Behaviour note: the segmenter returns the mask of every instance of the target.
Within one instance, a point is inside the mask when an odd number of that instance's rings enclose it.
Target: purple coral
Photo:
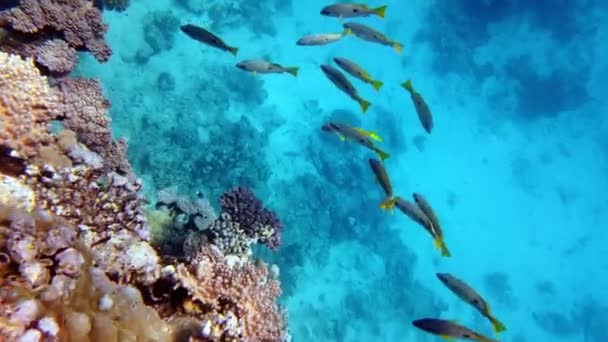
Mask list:
[[[255,195],[250,189],[238,186],[224,193],[220,198],[220,205],[223,212],[229,214],[232,221],[238,223],[249,238],[257,237],[259,242],[262,242],[272,249],[277,250],[281,242],[281,234],[283,226],[276,214],[274,212],[263,207],[263,203]]]

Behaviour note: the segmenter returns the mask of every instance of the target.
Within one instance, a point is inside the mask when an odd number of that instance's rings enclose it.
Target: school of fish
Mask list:
[[[435,248],[440,250],[443,257],[452,257],[444,239],[444,234],[437,215],[431,205],[422,194],[414,192],[411,201],[395,195],[384,161],[391,156],[375,144],[383,140],[376,132],[338,122],[328,122],[321,127],[322,131],[335,134],[342,141],[353,141],[376,153],[379,159],[371,158],[367,161],[384,194],[378,207],[392,213],[395,207],[413,222],[422,227],[433,239]],[[335,33],[316,33],[307,35],[296,41],[297,46],[321,46],[337,42],[348,36],[355,36],[361,40],[391,47],[400,54],[404,45],[371,27],[354,21],[342,23],[343,18],[385,17],[387,5],[373,8],[361,3],[336,3],[320,9],[320,15],[337,18],[342,24],[343,31]],[[452,292],[464,302],[471,306],[490,322],[495,333],[503,332],[507,329],[492,313],[486,300],[467,283],[453,275],[446,273],[437,273],[436,277]],[[422,318],[412,322],[413,327],[448,340],[459,339],[483,342],[499,342],[459,324],[455,321],[436,318]],[[321,64],[321,71],[331,83],[359,104],[364,115],[372,104],[361,96],[356,88],[342,71],[328,64]],[[234,67],[253,74],[279,74],[286,73],[297,78],[299,67],[287,66],[261,58],[240,61]],[[190,24],[181,25],[181,31],[192,39],[214,48],[237,55],[239,48],[229,44],[215,34],[202,27]],[[400,85],[410,96],[415,111],[422,127],[427,134],[431,134],[434,124],[432,112],[421,94],[414,89],[412,81],[408,79]],[[379,91],[384,83],[375,79],[361,66],[347,57],[334,57],[333,60],[344,72]]]

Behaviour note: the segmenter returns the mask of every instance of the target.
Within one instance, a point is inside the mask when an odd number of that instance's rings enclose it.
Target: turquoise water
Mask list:
[[[349,36],[327,46],[303,47],[294,43],[306,34],[342,31],[339,20],[318,14],[326,2],[271,0],[261,2],[134,0],[126,12],[104,12],[110,28],[107,38],[115,53],[104,66],[85,55],[78,71],[101,79],[111,101],[114,135],[129,137],[129,157],[149,196],[170,185],[191,193],[200,191],[214,201],[222,191],[239,184],[250,186],[284,221],[283,245],[279,252],[259,251],[263,259],[280,265],[284,294],[281,302],[288,308],[290,330],[295,341],[439,341],[412,326],[411,321],[425,317],[451,318],[489,336],[493,333],[487,321],[443,286],[434,273],[451,272],[476,288],[490,304],[493,312],[507,327],[503,341],[608,341],[608,296],[606,230],[608,180],[607,61],[608,9],[604,1],[420,1],[371,3],[388,6],[385,20],[375,17],[352,19],[376,28],[404,45],[403,53]],[[384,196],[367,163],[373,152],[320,130],[327,121],[340,121],[377,132],[385,141],[378,144],[392,156],[384,163],[396,194],[409,199],[414,191],[424,194],[439,215],[452,258],[442,258],[426,232],[400,212],[386,213],[377,207]],[[348,75],[363,97],[373,103],[366,114],[322,74],[320,64],[333,64],[333,57],[348,57],[363,66],[373,77],[386,83],[379,92]],[[207,27],[240,49],[236,57],[198,43],[181,33],[178,26],[189,23]],[[263,57],[286,66],[300,66],[298,78],[287,75],[251,75],[234,67],[240,60]],[[410,78],[433,112],[435,127],[429,136],[421,127],[409,95],[399,84]]]

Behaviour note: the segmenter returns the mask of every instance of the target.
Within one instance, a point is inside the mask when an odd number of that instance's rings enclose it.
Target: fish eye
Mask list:
[[[354,12],[356,13],[360,11],[359,10],[358,8],[354,8],[353,11]]]
[[[469,334],[468,333],[464,333],[462,337],[464,338],[468,338],[469,339],[473,337]]]

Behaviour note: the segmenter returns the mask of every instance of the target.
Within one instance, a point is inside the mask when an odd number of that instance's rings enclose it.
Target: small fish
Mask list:
[[[475,308],[485,317],[490,321],[495,332],[498,333],[506,330],[506,327],[492,315],[490,308],[486,301],[470,286],[463,281],[448,273],[437,273],[436,275],[440,281],[461,299]]]
[[[369,160],[369,164],[373,171],[377,180],[380,184],[386,194],[385,198],[380,204],[380,208],[389,211],[394,207],[395,203],[395,199],[393,193],[391,182],[385,169],[381,162],[375,159],[371,158]]]
[[[369,73],[361,67],[352,61],[342,57],[335,57],[334,60],[338,66],[339,66],[345,71],[354,77],[355,77],[366,83],[370,84],[374,87],[376,91],[379,91],[383,84],[383,82],[377,80],[373,80]]]
[[[482,342],[498,342],[498,341],[484,336],[470,329],[448,320],[428,318],[412,321],[412,325],[422,330],[432,334],[437,335],[447,340],[453,338]]]
[[[414,200],[422,211],[426,216],[429,220],[432,225],[432,229],[435,233],[434,239],[436,248],[441,248],[442,252],[442,256],[450,257],[451,255],[444,241],[442,229],[438,218],[430,204],[422,195],[418,193],[414,193],[413,196]]]
[[[187,24],[180,27],[181,31],[183,32],[191,38],[198,41],[210,46],[217,48],[224,51],[227,51],[236,56],[238,49],[237,47],[230,46],[224,42],[221,38],[210,32],[201,27],[195,25]]]
[[[410,79],[400,85],[405,89],[411,94],[411,98],[413,102],[420,121],[423,127],[428,134],[430,134],[434,126],[432,114],[428,106],[422,97],[420,93],[416,92],[413,87]]]
[[[382,33],[368,26],[358,23],[352,22],[348,22],[343,24],[344,29],[350,29],[355,36],[362,39],[370,42],[379,43],[379,44],[393,47],[398,53],[402,52],[403,45],[400,43],[390,39]]]
[[[404,199],[400,197],[395,197],[395,206],[399,209],[409,218],[420,225],[426,230],[435,238],[435,233],[432,229],[432,225],[429,219],[419,207],[414,203]]]
[[[255,75],[258,73],[262,74],[279,73],[288,73],[296,77],[297,77],[299,68],[297,67],[285,67],[279,64],[271,62],[266,60],[260,59],[256,59],[252,60],[245,60],[240,62],[236,64],[236,67],[242,70],[246,71],[251,72]]]
[[[308,35],[303,37],[298,40],[296,44],[302,46],[315,46],[324,45],[338,41],[344,37],[348,35],[352,34],[352,30],[347,29],[340,33],[325,33]]]
[[[354,100],[358,102],[360,106],[363,113],[367,111],[371,103],[361,97],[356,89],[352,84],[340,71],[333,67],[329,65],[321,65],[321,69],[329,80],[337,87],[345,93]]]
[[[341,141],[352,140],[376,152],[382,161],[388,158],[390,155],[377,147],[375,145],[370,139],[370,138],[377,141],[382,141],[382,139],[374,132],[364,130],[360,128],[351,127],[344,124],[330,122],[322,126],[323,131],[332,132],[336,133],[339,137]]]
[[[348,3],[339,3],[330,5],[323,8],[320,12],[321,15],[340,18],[365,17],[372,15],[376,15],[381,18],[385,18],[385,13],[387,6],[382,6],[374,8],[371,8],[364,4]]]

